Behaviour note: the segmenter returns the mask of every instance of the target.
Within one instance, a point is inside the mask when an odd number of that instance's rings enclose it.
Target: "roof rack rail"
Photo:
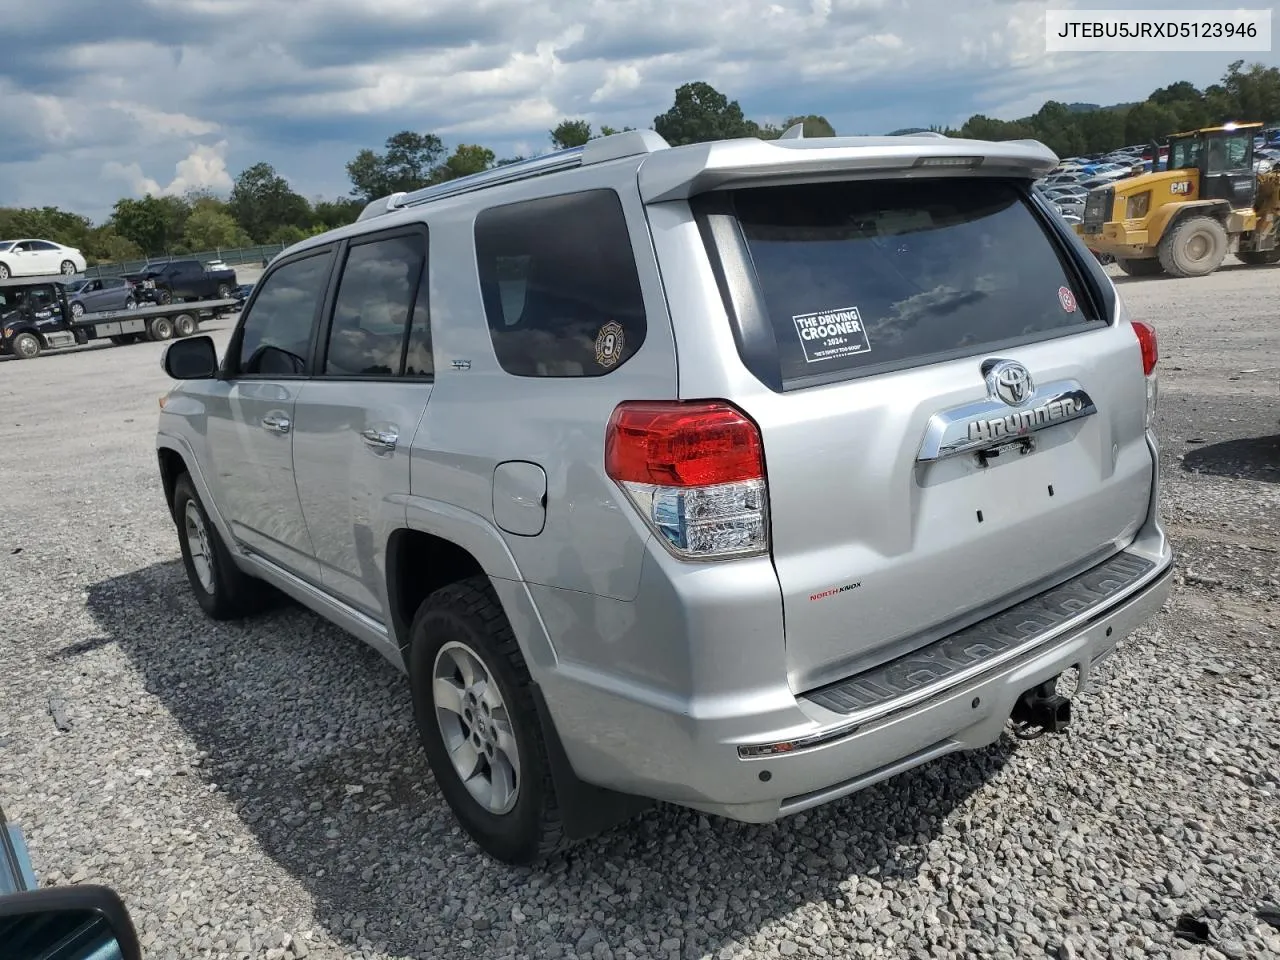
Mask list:
[[[948,138],[946,134],[937,131],[927,130],[916,131],[892,134],[893,136],[906,137]]]
[[[631,130],[592,140],[584,145],[505,165],[408,192],[398,192],[368,203],[356,220],[365,220],[399,210],[437,200],[602,162],[649,153],[670,147],[668,142],[653,130]]]

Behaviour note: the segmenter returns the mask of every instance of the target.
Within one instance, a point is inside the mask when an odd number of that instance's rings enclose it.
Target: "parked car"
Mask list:
[[[128,276],[133,285],[135,297],[160,304],[198,300],[231,299],[238,282],[236,272],[232,268],[209,269],[195,259],[184,259],[149,263],[139,272]]]
[[[84,271],[87,265],[84,257],[78,249],[41,239],[0,240],[0,280],[23,276],[64,275],[71,276]]]
[[[1056,162],[1043,144],[907,136],[735,141],[674,146],[645,129],[370,203],[355,223],[291,245],[265,270],[220,359],[209,336],[171,343],[163,367],[177,383],[162,400],[156,438],[159,475],[194,600],[214,620],[253,615],[281,591],[364,641],[407,674],[420,739],[441,793],[466,831],[491,857],[529,864],[657,801],[757,824],[811,809],[954,751],[989,745],[1011,727],[1025,738],[1067,729],[1074,691],[1087,689],[1119,640],[1158,612],[1170,590],[1172,553],[1159,519],[1155,329],[1130,317],[1107,273],[1043,196],[1027,188]]]
[[[76,278],[64,284],[72,315],[77,318],[87,313],[120,310],[132,310],[138,305],[131,285],[124,277]]]

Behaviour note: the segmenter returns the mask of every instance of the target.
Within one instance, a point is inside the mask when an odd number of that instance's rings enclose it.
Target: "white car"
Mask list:
[[[86,260],[80,250],[41,239],[0,240],[0,280],[16,277],[62,274],[73,275],[83,272],[86,268]]]

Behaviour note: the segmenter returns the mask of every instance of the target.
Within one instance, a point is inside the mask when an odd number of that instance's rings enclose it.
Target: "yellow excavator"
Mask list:
[[[1095,188],[1087,196],[1081,222],[1074,228],[1094,255],[1110,255],[1126,275],[1196,277],[1214,272],[1230,252],[1250,266],[1280,263],[1280,170],[1254,173],[1254,136],[1263,123],[1238,123],[1175,134],[1168,139],[1168,167]]]

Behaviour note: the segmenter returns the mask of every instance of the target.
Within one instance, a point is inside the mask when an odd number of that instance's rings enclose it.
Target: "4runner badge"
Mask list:
[[[1035,388],[1025,368],[1012,361],[1001,361],[993,366],[986,376],[989,397],[934,414],[930,419],[917,458],[921,462],[932,462],[960,455],[975,453],[1015,441],[1042,430],[1095,414],[1097,409],[1091,397],[1079,382],[1072,380],[1053,381]],[[1012,402],[1015,397],[1022,398],[1020,403]]]

